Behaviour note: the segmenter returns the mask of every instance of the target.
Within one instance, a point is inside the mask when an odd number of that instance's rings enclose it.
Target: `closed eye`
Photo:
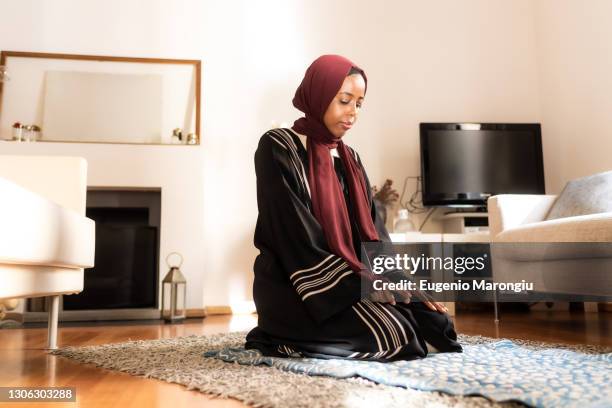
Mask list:
[[[348,100],[342,100],[341,98],[340,102],[341,104],[346,105],[350,103],[352,101]],[[357,108],[361,108],[362,106],[362,102],[358,102],[356,105]]]

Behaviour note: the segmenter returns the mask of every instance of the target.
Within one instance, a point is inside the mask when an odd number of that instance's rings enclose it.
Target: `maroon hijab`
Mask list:
[[[322,227],[331,252],[345,259],[353,271],[360,272],[365,269],[357,256],[353,243],[351,226],[347,206],[341,186],[337,178],[329,150],[336,147],[346,170],[347,183],[360,238],[363,241],[379,241],[378,234],[373,224],[364,175],[354,157],[340,138],[336,138],[327,128],[322,119],[328,107],[340,89],[345,78],[353,67],[360,70],[367,86],[367,79],[365,73],[348,59],[337,55],[323,55],[315,60],[307,70],[303,79],[294,96],[293,105],[306,115],[295,121],[292,129],[307,136],[309,164],[309,183],[314,214]]]

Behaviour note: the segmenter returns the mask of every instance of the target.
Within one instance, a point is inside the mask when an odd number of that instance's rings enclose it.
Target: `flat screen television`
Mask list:
[[[540,124],[463,123],[462,123],[420,123],[420,143],[423,205],[429,206],[484,207],[489,196],[500,194],[545,194],[541,132]]]

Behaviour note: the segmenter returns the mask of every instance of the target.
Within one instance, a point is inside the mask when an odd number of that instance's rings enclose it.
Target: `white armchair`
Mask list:
[[[575,216],[549,220],[545,219],[556,199],[556,195],[498,195],[488,199],[489,222],[492,251],[493,280],[498,282],[527,280],[534,283],[536,292],[572,295],[595,296],[609,296],[612,292],[612,212]],[[564,243],[559,245],[547,245],[555,243]]]
[[[94,265],[95,223],[85,216],[87,164],[84,158],[52,156],[12,156],[0,155],[0,299],[39,297],[49,297],[49,317],[48,348],[53,349],[57,347],[57,326],[60,295],[78,293],[83,290],[84,269]]]

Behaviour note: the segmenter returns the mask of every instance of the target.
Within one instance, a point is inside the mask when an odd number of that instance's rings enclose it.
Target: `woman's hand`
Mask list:
[[[380,290],[376,290],[371,292],[368,299],[374,302],[385,303],[389,303],[394,305],[398,302],[406,303],[410,303],[412,294],[408,291],[402,291]]]
[[[441,303],[432,300],[432,299],[429,295],[421,291],[399,291],[379,290],[375,290],[368,295],[368,299],[374,302],[396,304],[396,297],[399,298],[398,302],[406,303],[410,303],[413,295],[414,296],[418,297],[423,304],[433,311],[437,311],[441,313],[447,313],[449,309]]]
[[[373,302],[385,303],[389,303],[393,305],[397,304],[396,303],[395,298],[392,292],[387,290],[374,290],[368,295],[368,299]]]
[[[448,312],[448,308],[441,303],[439,302],[423,301],[424,304],[429,308],[434,311],[437,311],[441,313],[446,313]]]
[[[434,301],[428,294],[419,290],[415,290],[417,291],[413,291],[413,294],[419,298],[425,306],[434,311],[437,311],[441,313],[447,313],[448,309],[446,306],[439,302]]]
[[[411,302],[412,294],[411,292],[406,290],[401,290],[403,291],[395,291],[393,292],[396,298],[400,302],[405,303],[407,304]]]

